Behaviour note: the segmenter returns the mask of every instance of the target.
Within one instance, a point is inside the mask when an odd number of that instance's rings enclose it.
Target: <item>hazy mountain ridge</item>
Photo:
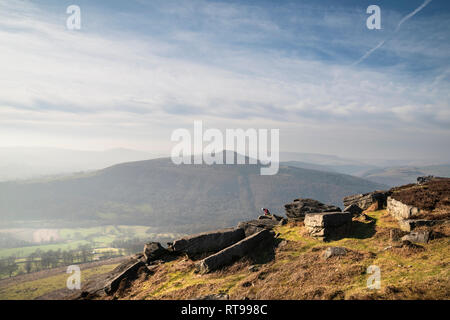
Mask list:
[[[117,165],[85,175],[41,182],[8,182],[0,183],[0,209],[5,221],[30,219],[37,220],[65,220],[74,224],[87,220],[100,224],[128,223],[148,225],[188,232],[214,227],[229,226],[257,215],[261,207],[267,207],[276,212],[283,213],[283,205],[298,197],[311,197],[330,204],[341,205],[342,196],[379,189],[386,187],[360,178],[340,174],[285,166],[281,166],[278,174],[274,176],[260,176],[260,165],[174,165],[168,157],[151,160],[126,163]]]
[[[391,186],[407,184],[416,182],[417,176],[423,176],[432,175],[440,177],[450,177],[450,164],[441,164],[443,165],[418,166],[408,166],[390,167],[370,170],[360,175],[360,177],[379,183],[385,184]]]
[[[68,174],[73,172],[97,170],[119,163],[133,161],[143,160],[155,158],[155,154],[135,150],[119,148],[100,151],[73,150],[68,149],[37,147],[0,147],[0,181],[32,179],[55,175]]]

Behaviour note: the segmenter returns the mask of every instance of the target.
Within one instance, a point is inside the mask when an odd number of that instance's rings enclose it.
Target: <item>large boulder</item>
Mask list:
[[[199,269],[201,273],[207,273],[218,269],[222,267],[230,264],[238,259],[243,257],[249,254],[254,252],[255,249],[265,244],[266,243],[270,243],[274,238],[274,232],[264,229],[216,253],[202,260],[199,265]]]
[[[321,213],[314,213],[306,214],[304,222],[306,229],[311,237],[324,241],[335,240],[339,239],[348,235],[351,229],[352,217],[351,213],[345,212],[325,212]]]
[[[420,209],[416,207],[402,203],[402,202],[395,199],[391,197],[387,197],[387,212],[391,215],[398,220],[402,220],[409,219],[414,216],[419,214],[420,213]]]
[[[389,191],[375,191],[369,193],[352,195],[343,198],[343,202],[345,207],[351,206],[353,203],[363,210],[367,210],[371,205],[376,204],[378,209],[385,208],[387,204],[387,197],[392,193]]]
[[[104,297],[108,295],[113,295],[118,290],[121,283],[125,282],[129,283],[138,277],[140,273],[149,273],[148,269],[144,261],[144,258],[142,254],[138,254],[131,257],[122,263],[109,273],[91,277],[88,281],[84,282],[80,292],[68,298],[72,299],[83,300]]]
[[[355,204],[351,204],[350,206],[345,207],[344,212],[349,212],[354,216],[359,216],[361,215],[363,211],[359,206]]]
[[[170,249],[176,252],[185,253],[191,256],[201,254],[211,253],[219,251],[245,238],[245,232],[243,228],[230,228],[197,234],[185,237],[174,241],[171,246]]]
[[[304,218],[306,213],[330,212],[337,212],[342,210],[338,207],[333,205],[327,205],[320,202],[316,200],[307,198],[307,199],[299,198],[290,203],[285,205],[286,216],[291,219]]]
[[[146,263],[150,263],[151,262],[159,259],[165,256],[168,252],[164,247],[162,247],[160,243],[156,242],[149,242],[151,243],[147,243],[144,247],[143,253]]]
[[[242,222],[239,223],[237,227],[243,229],[245,233],[246,238],[247,237],[261,231],[265,229],[267,230],[271,230],[276,226],[284,224],[285,220],[276,221],[278,220],[268,219],[256,219],[258,220],[253,220]]]

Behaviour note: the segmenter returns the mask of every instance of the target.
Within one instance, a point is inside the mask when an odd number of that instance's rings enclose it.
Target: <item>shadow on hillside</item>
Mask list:
[[[265,242],[260,244],[248,257],[253,264],[265,264],[270,262],[274,260],[275,258],[275,248],[280,240],[279,239],[275,239],[271,242]]]
[[[352,224],[351,232],[350,237],[352,238],[361,239],[365,239],[373,237],[373,236],[376,232],[375,227],[375,220],[373,220],[369,223],[365,223],[358,221],[353,221]]]

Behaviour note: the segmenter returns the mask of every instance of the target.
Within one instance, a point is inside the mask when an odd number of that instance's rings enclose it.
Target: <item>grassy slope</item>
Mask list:
[[[0,300],[31,300],[53,291],[65,288],[67,279],[71,274],[62,273],[60,274],[41,278],[36,280],[24,282],[0,288]],[[82,283],[86,280],[95,275],[107,273],[113,270],[118,264],[110,264],[93,267],[81,271],[81,279]]]
[[[275,259],[259,266],[259,270],[255,272],[249,271],[250,261],[240,261],[223,270],[206,275],[195,274],[195,263],[186,259],[182,259],[162,265],[154,274],[145,279],[136,280],[127,291],[120,294],[119,298],[128,299],[187,299],[202,295],[223,292],[229,294],[231,299],[242,299],[246,297],[253,299],[428,299],[448,299],[450,288],[450,259],[449,238],[436,239],[423,246],[424,250],[397,248],[389,250],[382,250],[390,245],[389,230],[397,227],[397,223],[383,211],[377,211],[369,214],[376,222],[356,222],[352,237],[328,243],[324,243],[304,236],[304,226],[291,224],[278,228],[281,244],[275,252]],[[366,283],[369,276],[366,272],[369,265],[378,265],[381,270],[381,290],[367,290]],[[329,246],[342,246],[352,251],[344,257],[334,257],[327,260],[323,258],[323,250]]]

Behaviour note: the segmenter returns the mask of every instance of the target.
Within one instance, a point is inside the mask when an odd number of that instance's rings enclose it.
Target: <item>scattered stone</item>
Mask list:
[[[343,198],[343,202],[345,207],[351,206],[352,204],[356,205],[364,211],[368,209],[373,203],[377,203],[377,208],[382,208],[386,207],[387,201],[387,197],[392,193],[389,191],[375,191],[369,193],[352,195]]]
[[[201,273],[207,273],[218,269],[222,267],[230,264],[236,260],[245,256],[253,251],[262,244],[272,242],[274,234],[270,231],[264,229],[230,246],[202,260],[199,264],[199,269]]]
[[[230,228],[197,234],[182,238],[173,242],[171,249],[176,252],[181,252],[185,253],[189,256],[208,253],[217,252],[245,238],[245,232],[243,228]],[[260,221],[267,221],[265,220],[257,220]]]
[[[347,254],[347,250],[345,248],[341,247],[328,247],[324,252],[324,258],[327,259],[331,257],[338,256],[343,256]]]
[[[147,243],[144,247],[143,256],[147,264],[151,262],[159,259],[168,253],[168,251],[163,247],[162,247],[160,243],[156,242],[149,242],[151,243]]]
[[[347,212],[324,212],[322,213],[311,213],[306,215],[304,221],[306,229],[311,237],[313,237],[323,241],[336,240],[344,237],[349,234],[351,227],[352,219],[352,215]]]
[[[354,216],[359,216],[363,211],[359,206],[355,204],[352,204],[348,206],[344,209],[344,212],[348,212],[350,213]]]
[[[299,198],[290,203],[285,205],[286,215],[289,218],[296,219],[300,218],[304,218],[306,214],[310,213],[329,212],[339,212],[342,210],[338,207],[333,205],[327,205],[313,199],[307,199]]]
[[[427,230],[422,230],[418,231],[414,231],[402,237],[402,241],[408,241],[418,243],[426,243],[429,241],[431,232]]]
[[[387,202],[387,212],[391,215],[398,220],[410,219],[413,216],[419,214],[420,210],[416,207],[409,205],[407,205],[391,197],[388,197]]]

